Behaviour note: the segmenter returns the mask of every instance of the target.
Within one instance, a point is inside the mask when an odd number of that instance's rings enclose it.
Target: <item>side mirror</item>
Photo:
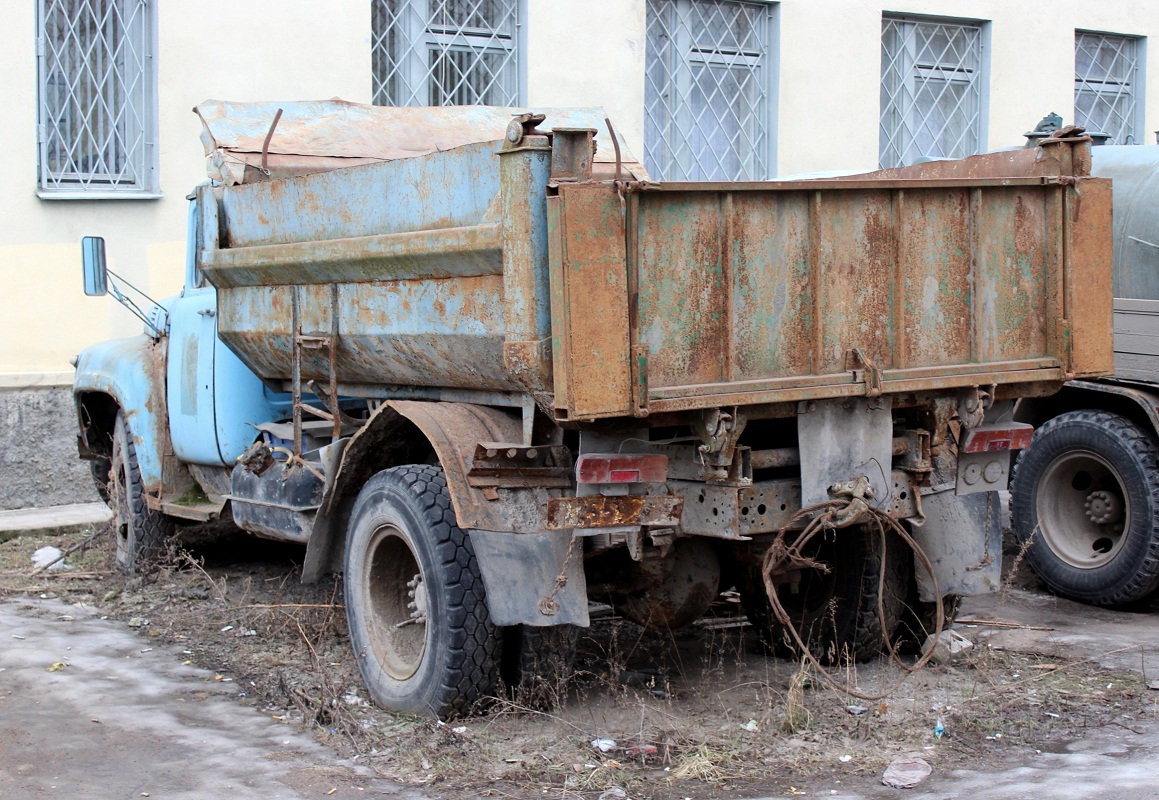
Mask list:
[[[104,296],[107,292],[107,276],[105,252],[105,244],[102,237],[87,236],[82,238],[82,248],[84,287],[84,293],[88,296]]]

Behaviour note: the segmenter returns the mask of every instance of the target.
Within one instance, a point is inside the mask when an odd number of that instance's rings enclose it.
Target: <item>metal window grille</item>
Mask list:
[[[1141,140],[1138,134],[1135,86],[1139,66],[1137,56],[1137,39],[1133,37],[1077,32],[1075,42],[1075,123],[1092,131],[1102,132],[1110,135],[1109,144],[1140,144]]]
[[[156,100],[153,72],[154,29],[152,23],[153,5],[145,0],[38,0],[39,188],[46,196],[78,193],[87,197],[103,194],[149,193],[155,191],[155,151]]]
[[[979,153],[982,139],[982,99],[981,95],[982,43],[980,26],[883,17],[882,30],[881,71],[880,164],[883,168],[911,164],[920,158],[958,158]]]
[[[395,106],[432,105],[518,105],[520,100],[519,73],[519,0],[372,0],[372,28],[373,102],[378,105]]]
[[[772,177],[772,112],[770,94],[772,63],[769,51],[772,9],[771,4],[730,0],[648,0],[645,94],[645,164],[652,176],[666,180],[757,180]]]

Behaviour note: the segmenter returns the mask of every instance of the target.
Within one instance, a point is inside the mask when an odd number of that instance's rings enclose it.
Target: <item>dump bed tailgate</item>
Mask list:
[[[736,405],[989,385],[1063,381],[1071,377],[1106,374],[1112,368],[1110,182],[1065,175],[1003,178],[881,178],[757,183],[561,184],[549,207],[554,372],[557,414],[580,419]]]

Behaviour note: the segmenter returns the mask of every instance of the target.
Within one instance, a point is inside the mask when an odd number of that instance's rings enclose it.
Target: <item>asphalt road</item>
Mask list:
[[[293,728],[236,701],[239,685],[214,680],[214,674],[185,665],[179,649],[154,646],[120,623],[95,617],[92,611],[51,600],[0,601],[0,798],[8,800],[136,798],[257,800],[388,797],[413,800],[429,796],[385,781],[345,761]],[[914,790],[893,790],[869,780],[859,787],[815,788],[815,797],[1001,800],[1129,800],[1159,797],[1159,721],[1135,720],[1130,727],[1105,727],[1041,753],[1023,753],[990,770],[937,771]],[[1014,591],[1004,596],[967,600],[960,616],[1002,620],[1047,630],[964,628],[970,639],[1045,654],[1085,657],[1108,666],[1135,669],[1159,678],[1159,617],[1095,609],[1028,592]]]
[[[122,624],[96,617],[93,612],[51,600],[0,602],[0,798],[7,800],[162,798],[166,800],[297,800],[301,798],[349,799],[388,796],[404,800],[424,797],[338,759],[334,754],[288,724],[280,723],[231,697],[245,688],[215,680],[212,673],[183,664],[184,655],[172,648],[155,647]]]

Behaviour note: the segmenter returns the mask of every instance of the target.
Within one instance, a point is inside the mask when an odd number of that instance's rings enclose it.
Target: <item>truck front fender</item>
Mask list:
[[[80,433],[79,444],[82,457],[106,457],[111,450],[111,436],[117,408],[123,412],[134,442],[143,486],[148,497],[159,498],[164,480],[164,454],[173,451],[169,442],[167,406],[165,401],[166,339],[155,340],[145,335],[104,342],[86,348],[78,357],[73,387],[74,399],[77,406]]]

